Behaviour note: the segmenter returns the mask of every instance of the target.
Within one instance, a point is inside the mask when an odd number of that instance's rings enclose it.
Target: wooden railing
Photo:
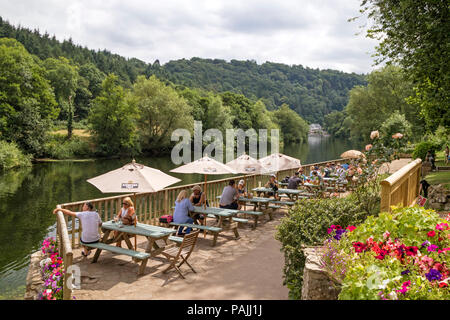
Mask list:
[[[416,159],[399,170],[381,182],[381,212],[389,212],[392,205],[409,206],[414,205],[419,194],[419,185],[421,177],[421,159]]]
[[[165,214],[170,214],[176,198],[180,191],[191,189],[194,185],[199,185],[203,188],[203,182],[167,188],[157,192],[151,193],[140,193],[136,194],[136,202],[134,205],[137,215],[139,221],[143,223],[157,225],[159,224],[159,217]],[[111,220],[117,214],[121,207],[123,198],[128,196],[133,198],[133,194],[124,194],[118,196],[61,204],[61,207],[72,211],[82,211],[83,204],[87,201],[92,203],[103,221]],[[207,182],[207,196],[210,206],[218,206],[218,201],[216,197],[221,195],[223,188],[227,185],[230,180],[238,180],[242,179],[246,180],[246,186],[248,190],[259,186],[259,181],[263,185],[268,181],[268,175],[258,175],[234,176],[229,178],[211,181]],[[69,233],[71,237],[71,245],[75,248],[80,246],[80,234],[82,226],[76,227],[76,219],[69,216]],[[330,162],[339,163],[347,162],[343,159],[328,161],[304,165],[302,166],[305,170],[305,174],[309,174],[313,166],[323,166]],[[293,175],[295,169],[277,172],[280,180],[289,175]]]
[[[72,265],[73,259],[72,246],[70,240],[67,226],[68,218],[59,210],[56,215],[57,223],[57,239],[60,256],[63,258],[64,272],[63,300],[70,300],[72,296],[72,290],[67,285],[67,279],[70,275],[66,272]],[[62,208],[59,205],[58,208]]]

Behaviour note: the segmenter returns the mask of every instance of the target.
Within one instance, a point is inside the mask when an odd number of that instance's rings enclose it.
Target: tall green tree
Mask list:
[[[68,139],[72,138],[74,111],[74,106],[75,93],[79,83],[78,67],[71,64],[68,59],[61,57],[57,59],[53,58],[48,58],[42,63],[46,70],[46,77],[50,82],[54,90],[55,96],[61,110],[62,119],[67,121]]]
[[[309,125],[294,111],[290,109],[288,105],[284,104],[278,110],[274,111],[274,115],[275,121],[279,126],[281,130],[281,133],[284,143],[300,143],[307,140],[308,133],[309,129]]]
[[[182,128],[192,131],[193,127],[192,107],[188,104],[184,98],[180,97],[175,89],[166,85],[154,76],[147,79],[145,76],[139,76],[133,86],[130,97],[130,101],[137,106],[140,117],[137,124],[139,133],[140,142],[143,150],[147,151],[158,152],[167,148],[172,144],[171,139],[171,134],[175,129]]]
[[[0,41],[0,138],[9,141],[14,141],[19,145],[21,149],[39,156],[46,138],[46,133],[49,129],[52,121],[58,116],[58,109],[51,86],[45,77],[45,71],[39,64],[39,59],[30,55],[22,45],[14,39],[2,38]]]
[[[406,73],[414,81],[415,91],[414,99],[420,104],[422,113],[430,129],[435,130],[439,124],[450,127],[450,67],[449,63],[450,59],[450,6],[448,0],[361,0],[362,12],[368,16],[373,25],[367,29],[367,36],[380,40],[377,50],[378,56],[375,62],[397,63],[405,69]]]
[[[345,109],[350,121],[346,121],[348,126],[350,122],[350,131],[352,140],[362,142],[369,142],[370,131],[379,130],[382,124],[390,115],[396,111],[404,115],[409,122],[413,125],[415,134],[412,138],[418,138],[424,133],[424,126],[423,121],[420,116],[420,107],[416,104],[407,103],[407,99],[413,92],[413,85],[406,77],[403,71],[399,67],[393,66],[388,66],[374,71],[368,75],[368,85],[365,87],[356,87],[351,90],[349,102]]]
[[[99,153],[105,155],[134,155],[139,151],[137,143],[136,121],[138,117],[138,110],[135,104],[127,98],[124,90],[118,83],[118,78],[113,74],[109,74],[102,83],[102,89],[98,97],[94,99],[89,115],[88,119]]]

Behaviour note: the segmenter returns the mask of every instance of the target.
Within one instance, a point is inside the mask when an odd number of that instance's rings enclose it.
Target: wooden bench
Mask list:
[[[238,213],[240,213],[250,215],[254,217],[253,229],[255,229],[257,226],[258,221],[259,217],[260,216],[264,214],[263,212],[259,211],[253,211],[243,210],[239,210]]]
[[[247,223],[250,221],[247,219],[242,218],[234,217],[231,219],[236,222],[243,223]]]
[[[291,206],[295,204],[295,202],[291,201],[282,201],[272,200],[274,201],[270,201],[270,203],[282,205],[283,207],[283,205],[286,206]]]
[[[107,244],[102,242],[97,242],[99,243],[87,244],[84,243],[81,245],[91,248],[97,249],[93,258],[92,263],[96,263],[98,259],[102,250],[104,250],[123,255],[131,256],[135,260],[140,260],[142,261],[137,275],[142,275],[146,266],[148,259],[151,255],[149,253],[134,251],[136,250],[127,249]]]
[[[201,230],[205,230],[213,234],[213,239],[212,246],[215,246],[217,241],[217,238],[219,234],[222,230],[222,228],[210,226],[200,225],[196,224],[180,223],[171,222],[169,225],[173,226],[182,227],[188,227],[197,229]]]

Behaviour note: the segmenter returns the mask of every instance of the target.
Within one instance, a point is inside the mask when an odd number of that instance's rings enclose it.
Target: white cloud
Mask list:
[[[267,61],[294,64],[323,69],[328,68],[351,72],[367,73],[373,69],[370,53],[374,52],[375,41],[365,38],[363,34],[355,35],[359,31],[358,27],[362,22],[347,22],[347,19],[358,15],[360,0],[282,0],[278,1],[258,0],[180,0],[148,1],[130,0],[126,2],[117,0],[105,1],[86,0],[72,1],[43,0],[37,1],[8,1],[0,2],[0,16],[14,24],[54,34],[60,40],[71,37],[74,42],[92,49],[106,49],[114,53],[151,62],[157,59],[162,63],[175,59],[196,57],[225,59],[256,60],[259,64]]]

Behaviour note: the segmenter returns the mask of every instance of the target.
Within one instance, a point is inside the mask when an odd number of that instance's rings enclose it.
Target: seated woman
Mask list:
[[[280,201],[281,197],[279,196],[277,192],[279,188],[278,182],[276,179],[276,175],[274,174],[273,173],[270,177],[269,181],[265,184],[265,187],[268,188],[272,189],[274,191],[268,192],[266,194],[267,197],[274,196],[274,198],[278,201]]]
[[[54,209],[53,214],[56,214],[59,210],[64,214],[80,219],[82,226],[82,231],[80,240],[81,244],[87,244],[96,243],[99,241],[100,237],[98,230],[98,228],[103,224],[97,211],[94,211],[94,207],[90,202],[86,202],[83,207],[81,212],[73,212],[69,210],[65,209],[60,209],[58,208]],[[91,249],[83,245],[82,255],[86,257],[90,254]]]
[[[247,190],[245,186],[245,182],[244,180],[240,180],[238,184],[237,190],[239,195],[239,197],[247,197],[248,195]],[[242,206],[243,203],[242,202],[238,202],[238,210],[240,210]]]
[[[191,224],[195,221],[189,216],[189,212],[194,210],[194,206],[189,199],[186,190],[182,190],[178,195],[175,203],[175,207],[173,217],[175,223],[187,223]],[[177,235],[182,235],[182,231],[184,227],[179,226],[178,230]],[[189,227],[185,230],[185,234],[191,233],[189,232],[193,229]]]
[[[116,222],[120,220],[124,225],[134,225],[137,220],[135,213],[134,205],[130,197],[127,197],[123,199],[122,203],[122,207],[115,218],[114,219]],[[116,244],[117,247],[121,247],[122,240],[118,240]],[[114,231],[114,235],[115,239],[117,237],[119,233],[118,231]]]
[[[202,192],[202,188],[198,185],[197,185],[192,188],[193,193],[191,195],[189,199],[194,206],[201,206],[205,205],[208,206],[205,193]],[[192,219],[193,217],[195,223],[198,223],[198,220],[204,220],[204,218],[203,214],[197,213],[192,216]]]

